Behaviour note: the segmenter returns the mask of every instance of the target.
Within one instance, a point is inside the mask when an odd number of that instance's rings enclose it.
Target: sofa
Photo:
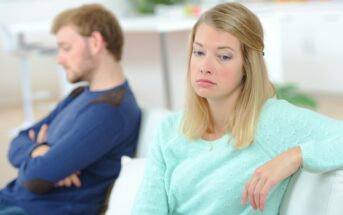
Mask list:
[[[299,171],[292,177],[281,205],[280,211],[279,215],[343,215],[343,170],[336,170],[334,171],[321,174],[316,174],[303,171]],[[136,194],[143,176],[145,164],[145,160],[147,155],[150,141],[155,136],[156,130],[162,119],[171,113],[168,110],[148,108],[143,110],[142,121],[136,155],[134,158],[122,157],[122,168],[119,177],[116,181],[110,196],[108,208],[106,215],[129,215],[135,199]]]

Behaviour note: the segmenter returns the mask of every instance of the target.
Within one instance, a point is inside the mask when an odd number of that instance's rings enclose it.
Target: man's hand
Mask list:
[[[80,176],[80,172],[77,172],[69,176],[64,179],[60,180],[56,185],[58,187],[69,187],[73,185],[77,187],[80,187],[81,186],[81,182],[79,176]]]
[[[302,164],[302,156],[300,147],[295,147],[277,156],[263,165],[256,169],[254,173],[251,177],[247,183],[243,192],[242,203],[246,204],[247,200],[249,199],[251,205],[255,210],[257,209],[264,210],[267,197],[268,193],[272,187],[294,173],[299,169]]]
[[[28,134],[29,138],[33,141],[35,141],[40,144],[46,141],[47,136],[48,126],[47,124],[43,124],[41,127],[37,137],[37,138],[36,140],[36,135],[34,130],[33,129],[29,130]]]
[[[31,156],[32,158],[44,155],[45,154],[49,151],[50,147],[48,145],[44,144],[41,144],[38,146],[33,150],[32,149]]]
[[[33,150],[31,154],[31,157],[36,157],[41,156],[48,152],[50,147],[45,144],[41,144],[46,141],[47,136],[48,126],[47,124],[44,124],[40,129],[36,139],[36,135],[33,129],[29,130],[28,134],[29,138],[33,141],[35,141],[40,145]],[[56,187],[69,187],[73,185],[77,187],[81,187],[81,182],[79,178],[80,174],[79,170],[78,172],[75,173],[59,181],[56,185]]]
[[[36,157],[44,155],[44,154],[48,152],[50,147],[48,145],[44,144],[41,143],[44,143],[46,140],[47,136],[48,126],[47,124],[43,124],[41,127],[36,139],[36,135],[33,129],[29,130],[28,134],[29,138],[33,141],[35,141],[40,145],[34,149],[31,153],[31,157]]]

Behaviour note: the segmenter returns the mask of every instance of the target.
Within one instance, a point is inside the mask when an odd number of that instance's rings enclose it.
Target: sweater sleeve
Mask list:
[[[343,168],[343,122],[331,119],[327,117],[317,114],[309,113],[304,117],[308,117],[308,125],[312,125],[313,133],[312,131],[313,136],[306,139],[299,143],[302,152],[303,162],[303,169],[314,172],[324,172],[337,169]]]
[[[27,160],[21,165],[18,178],[18,182],[31,191],[36,193],[43,194],[48,192],[54,187],[55,183],[77,171],[81,171],[86,167],[97,160],[114,147],[121,143],[121,131],[125,123],[121,115],[120,111],[115,111],[110,105],[92,105],[92,108],[88,108],[77,117],[77,123],[60,138],[57,143],[53,144],[45,155]]]
[[[312,172],[324,172],[336,169],[343,168],[343,122],[341,121],[332,119],[326,116],[310,110],[294,106],[285,101],[273,101],[262,116],[264,121],[261,126],[263,137],[270,149],[274,151],[274,155],[278,154],[292,147],[298,146],[301,148],[303,161],[303,169]]]
[[[166,166],[165,162],[163,158],[163,151],[162,144],[166,144],[167,138],[163,137],[168,133],[169,129],[164,121],[157,132],[157,136],[155,137],[151,147],[142,183],[138,192],[132,213],[134,215],[149,215],[153,214],[166,215],[168,214],[168,204],[166,188],[165,181],[166,170]]]
[[[58,105],[57,106],[48,116],[44,118],[33,126],[19,132],[19,134],[12,140],[8,153],[8,159],[13,166],[17,168],[19,168],[22,163],[27,160],[31,158],[31,151],[38,146],[37,142],[30,139],[28,135],[30,129],[34,130],[34,131],[36,135],[39,133],[40,129],[43,124],[50,124],[50,123],[58,113],[59,112],[68,104],[71,99],[72,98],[68,97]]]

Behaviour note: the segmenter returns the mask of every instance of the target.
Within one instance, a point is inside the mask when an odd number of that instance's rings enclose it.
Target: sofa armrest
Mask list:
[[[300,171],[292,177],[282,202],[280,210],[280,215],[325,215],[343,215],[343,170],[336,170],[330,172],[319,174],[312,173],[304,171]]]

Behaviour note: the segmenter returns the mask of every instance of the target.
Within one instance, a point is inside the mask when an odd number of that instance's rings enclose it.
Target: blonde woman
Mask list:
[[[268,78],[263,55],[264,48],[262,27],[257,17],[245,7],[237,3],[224,3],[216,6],[202,15],[194,26],[191,33],[188,74],[187,103],[184,112],[173,115],[163,122],[153,144],[142,185],[137,198],[133,213],[138,215],[191,214],[220,215],[224,214],[237,215],[259,214],[258,210],[265,214],[276,215],[291,175],[301,168],[311,171],[322,172],[343,167],[343,123],[292,105],[285,101],[274,99],[274,88]]]

